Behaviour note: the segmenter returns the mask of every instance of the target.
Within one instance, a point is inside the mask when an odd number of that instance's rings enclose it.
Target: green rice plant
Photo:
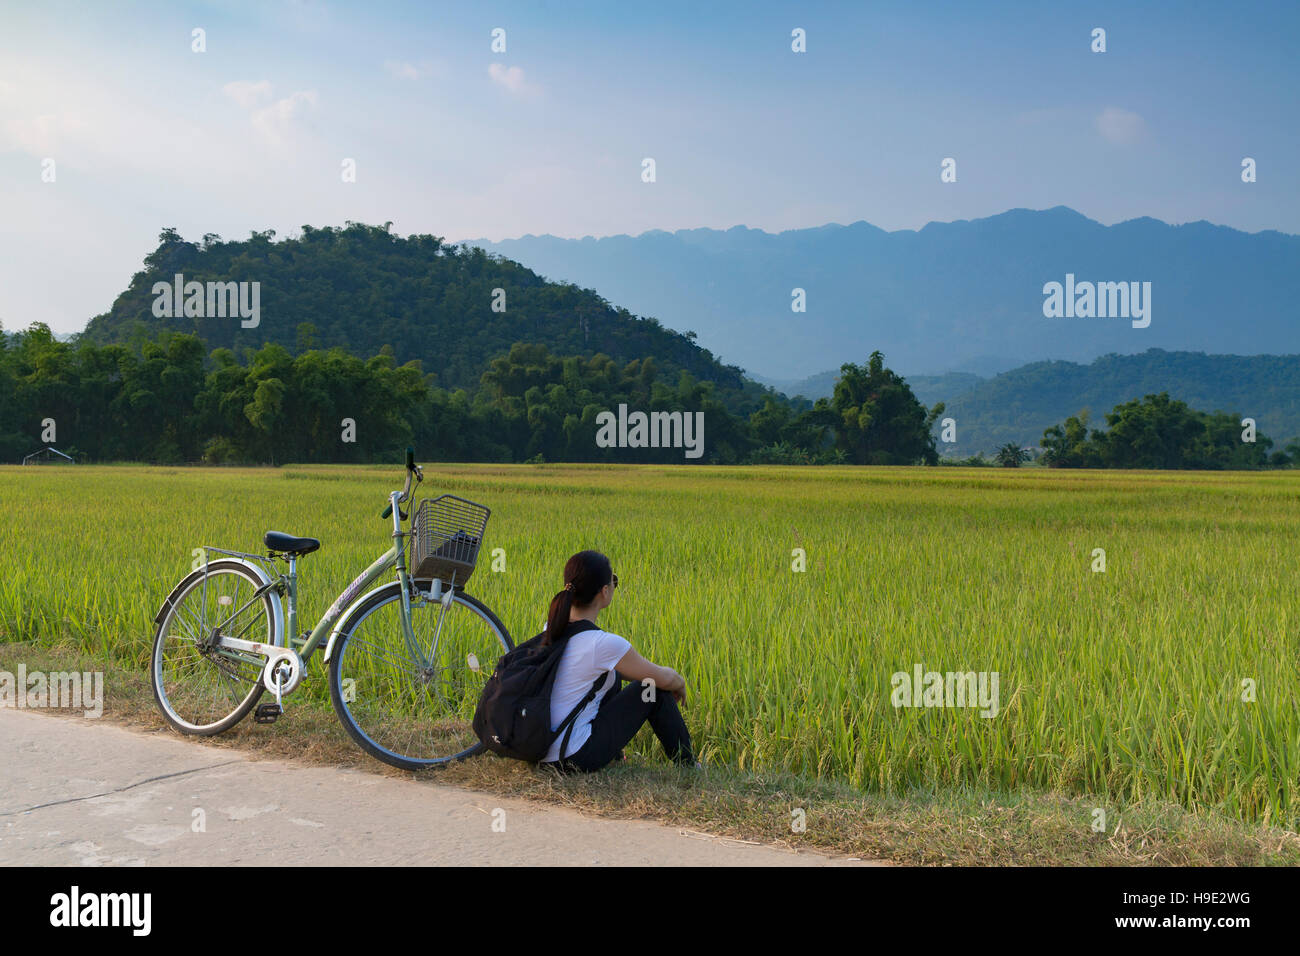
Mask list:
[[[494,510],[470,590],[498,612],[517,642],[538,633],[567,556],[588,546],[608,553],[621,580],[615,602],[600,620],[652,659],[679,668],[691,686],[685,713],[693,735],[710,759],[735,766],[818,776],[889,794],[981,787],[1086,793],[1118,805],[1171,800],[1191,810],[1219,809],[1245,821],[1295,828],[1300,815],[1300,720],[1294,577],[1300,555],[1300,484],[1295,473],[1179,473],[964,469],[541,465],[428,466],[425,487],[484,502]],[[144,670],[155,612],[200,545],[256,550],[266,529],[319,537],[324,546],[301,563],[304,620],[314,620],[374,551],[385,525],[360,503],[380,499],[392,483],[392,468],[310,466],[270,469],[0,468],[0,639],[66,643]],[[919,666],[932,671],[998,673],[997,716],[968,707],[895,707],[891,677]],[[1105,549],[1105,571],[1093,571],[1095,549]],[[650,753],[656,745],[647,732],[634,745]],[[793,570],[797,548],[806,555],[806,571]],[[324,694],[325,681],[314,680],[302,692]]]

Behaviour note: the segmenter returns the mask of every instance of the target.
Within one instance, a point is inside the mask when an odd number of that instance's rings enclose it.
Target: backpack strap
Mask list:
[[[564,734],[557,762],[562,762],[566,756],[566,752],[573,727],[580,712],[594,699],[606,677],[605,673],[601,674],[594,683],[591,689],[557,728],[555,733],[557,737],[562,730]],[[600,629],[594,622],[584,619],[569,622],[564,632],[564,639],[566,640],[576,634],[587,630]]]
[[[565,758],[570,736],[578,714],[594,699],[606,677],[603,673],[594,683],[591,689],[571,712],[557,729],[556,734],[563,728],[564,735],[557,762],[562,762]]]

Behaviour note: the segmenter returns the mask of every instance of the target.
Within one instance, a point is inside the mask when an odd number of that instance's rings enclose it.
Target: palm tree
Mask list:
[[[1009,442],[998,449],[994,460],[1003,467],[1019,467],[1022,462],[1028,460],[1029,454],[1022,448],[1014,442]]]

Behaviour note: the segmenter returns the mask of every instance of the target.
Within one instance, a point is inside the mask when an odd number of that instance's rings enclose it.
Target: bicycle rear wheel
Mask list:
[[[335,711],[347,731],[365,751],[383,762],[404,769],[417,770],[472,756],[483,749],[472,729],[472,718],[484,684],[492,674],[499,656],[514,647],[507,629],[490,609],[470,595],[457,591],[445,614],[439,602],[415,602],[412,606],[412,627],[423,654],[430,655],[431,666],[422,669],[410,656],[402,632],[400,583],[393,582],[368,597],[339,635],[330,660],[330,691]]]
[[[254,598],[263,581],[241,561],[213,561],[190,574],[175,588],[155,633],[150,672],[155,699],[168,724],[184,734],[211,736],[223,732],[241,721],[259,700],[264,689],[260,679],[264,662],[252,654],[205,648],[204,644],[217,628],[222,635],[268,644],[277,644],[274,598],[269,592]]]

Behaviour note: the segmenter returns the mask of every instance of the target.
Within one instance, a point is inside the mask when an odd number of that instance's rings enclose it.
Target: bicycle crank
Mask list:
[[[266,689],[275,695],[279,705],[283,696],[292,692],[300,683],[304,673],[304,666],[301,656],[292,648],[266,648],[270,652],[262,673],[262,682]]]

